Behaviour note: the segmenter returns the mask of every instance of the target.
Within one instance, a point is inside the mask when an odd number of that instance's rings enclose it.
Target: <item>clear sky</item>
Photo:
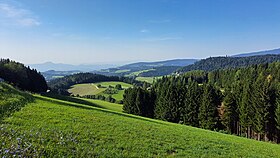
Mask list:
[[[0,57],[9,58],[28,64],[50,61],[54,62],[74,64],[115,63],[129,61],[148,61],[181,58],[205,58],[210,56],[227,55],[276,48],[280,48],[280,0],[274,0],[17,0],[0,0]]]

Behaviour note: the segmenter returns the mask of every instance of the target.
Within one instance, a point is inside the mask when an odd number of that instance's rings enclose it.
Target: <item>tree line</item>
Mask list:
[[[44,78],[36,69],[32,69],[29,67],[27,67],[22,64],[18,62],[13,61],[9,59],[0,59],[0,78],[12,85],[17,87],[23,90],[34,92],[43,92],[47,91],[48,87],[46,82]]]
[[[222,69],[236,68],[245,67],[258,64],[272,63],[273,62],[280,61],[280,55],[277,55],[270,54],[266,55],[255,56],[241,57],[227,57],[229,56],[223,57],[211,57],[198,61],[191,65],[186,66],[177,70],[176,73],[182,73],[190,71],[197,70],[211,71],[215,70]]]
[[[279,82],[280,78],[280,62],[276,62],[269,64],[262,64],[250,66],[245,68],[241,68],[222,70],[218,70],[210,72],[198,71],[192,71],[178,76],[164,77],[153,84],[149,90],[138,87],[131,88],[126,90],[124,96],[124,112],[163,120],[198,127],[205,129],[220,131],[258,140],[273,141],[279,143],[280,139],[280,86]]]
[[[141,72],[138,76],[145,77],[151,77],[164,76],[172,74],[174,71],[182,67],[180,66],[160,66],[158,67],[154,67],[153,70]]]

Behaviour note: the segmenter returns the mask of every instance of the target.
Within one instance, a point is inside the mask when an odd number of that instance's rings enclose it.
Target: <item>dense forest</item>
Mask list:
[[[1,78],[7,82],[23,90],[34,92],[43,92],[47,91],[48,87],[46,82],[43,76],[36,70],[29,67],[27,67],[22,64],[18,62],[12,61],[8,59],[0,59],[0,78]]]
[[[220,69],[237,68],[244,67],[252,65],[270,63],[280,61],[280,55],[271,55],[267,54],[269,55],[254,56],[244,57],[212,57],[200,60],[191,65],[186,66],[177,70],[176,72],[178,73],[182,73],[194,70],[198,70],[211,71]]]
[[[140,73],[139,76],[144,77],[151,77],[164,76],[172,74],[174,71],[182,67],[178,66],[161,66],[159,67],[154,67],[153,70],[149,71],[143,72]]]
[[[275,62],[270,64],[262,64],[250,66],[245,68],[241,68],[222,70],[218,70],[210,72],[198,71],[192,71],[179,76],[164,77],[153,85],[149,90],[137,87],[126,90],[124,96],[124,104],[123,111],[129,113],[154,118],[211,130],[222,131],[229,133],[259,140],[272,141],[280,143],[280,89],[279,85],[280,75],[280,62]]]
[[[88,73],[77,73],[79,74],[75,74],[63,77],[64,78],[59,78],[51,80],[48,84],[51,89],[52,92],[63,95],[70,95],[70,92],[69,94],[68,89],[72,86],[76,84],[89,83],[103,82],[110,81],[118,81],[136,85],[141,86],[143,83],[139,81],[137,81],[132,78],[121,77],[115,76],[107,76],[98,74]]]

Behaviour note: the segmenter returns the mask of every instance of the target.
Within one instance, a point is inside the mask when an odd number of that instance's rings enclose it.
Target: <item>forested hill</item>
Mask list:
[[[18,62],[12,61],[8,59],[0,59],[0,78],[1,78],[7,82],[21,89],[21,90],[25,90],[33,92],[44,92],[48,89],[47,84],[44,78],[37,70],[33,69],[31,69]]]
[[[235,68],[244,67],[257,64],[271,63],[276,61],[280,61],[280,55],[261,55],[263,56],[259,56],[239,57],[212,57],[205,59],[203,59],[191,65],[186,66],[176,71],[178,73],[182,73],[194,70],[199,70],[210,71],[214,70],[221,69]]]
[[[120,68],[124,69],[128,69],[142,67],[150,67],[167,66],[184,66],[192,64],[196,61],[198,60],[194,59],[173,59],[175,60],[170,60],[154,62],[140,62],[129,64],[119,67]]]
[[[193,71],[177,76],[164,77],[156,82],[150,90],[139,88],[134,88],[126,90],[124,96],[124,112],[163,120],[217,131],[221,130],[229,133],[259,140],[272,141],[280,143],[280,87],[279,83],[280,77],[280,62],[276,62],[269,64],[263,64],[233,69],[221,70],[217,70],[209,72],[201,71]]]
[[[240,57],[253,56],[262,55],[273,54],[277,54],[275,55],[280,54],[280,48],[277,49],[269,50],[254,52],[248,53],[244,53],[231,56],[234,57]]]
[[[69,95],[68,91],[67,90],[72,86],[76,84],[87,83],[92,83],[110,81],[120,81],[132,84],[140,84],[140,81],[137,81],[131,78],[120,77],[116,76],[106,76],[98,74],[88,73],[77,73],[79,74],[75,74],[63,77],[64,78],[58,78],[50,81],[48,84],[52,91],[52,92],[64,95]]]

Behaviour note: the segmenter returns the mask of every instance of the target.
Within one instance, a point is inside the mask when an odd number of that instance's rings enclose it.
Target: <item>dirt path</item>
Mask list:
[[[94,85],[98,91],[99,87],[98,86],[92,83],[92,85]]]

